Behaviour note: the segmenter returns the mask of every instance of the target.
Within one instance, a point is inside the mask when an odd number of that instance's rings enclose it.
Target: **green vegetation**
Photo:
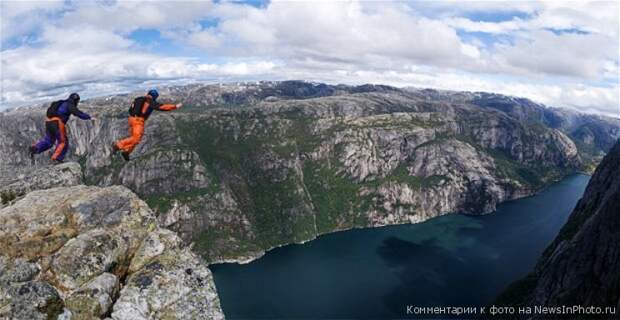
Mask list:
[[[419,177],[410,175],[404,166],[399,166],[391,173],[387,177],[359,183],[355,183],[342,174],[338,173],[336,168],[323,163],[307,162],[304,167],[304,179],[316,210],[317,228],[320,234],[340,229],[367,225],[368,221],[365,213],[370,210],[375,209],[381,212],[386,209],[377,204],[372,192],[364,196],[360,192],[362,188],[373,189],[390,182],[403,183],[413,188],[428,188],[437,185],[448,178],[444,176]],[[415,206],[395,202],[395,207],[406,207],[410,210],[415,210]]]
[[[265,249],[257,245],[255,241],[249,237],[244,231],[243,227],[236,225],[223,225],[216,227],[209,227],[194,238],[196,248],[204,256],[207,261],[213,261],[217,259],[235,259],[253,252],[259,252]]]
[[[324,165],[314,162],[307,162],[304,167],[304,179],[316,210],[316,220],[317,230],[320,234],[347,227],[353,227],[357,221],[356,216],[362,214],[354,210],[357,204],[360,200],[357,195],[360,186],[354,183],[346,178],[339,176],[335,168]]]
[[[103,167],[98,168],[94,168],[89,171],[84,171],[84,183],[87,185],[98,185],[101,181],[103,177],[110,175],[117,178],[121,170],[125,164],[124,160],[120,159],[120,157],[112,157],[110,165]],[[80,161],[83,171],[85,168],[85,159],[83,165]]]
[[[283,121],[267,124],[262,116],[251,117],[245,115],[226,120],[228,125],[234,123],[239,125],[240,132],[249,133],[243,136],[235,136],[234,129],[221,125],[214,119],[204,119],[200,122],[189,120],[177,120],[177,128],[184,142],[194,148],[215,180],[226,180],[237,202],[250,219],[256,236],[255,242],[263,249],[286,243],[304,241],[316,235],[313,212],[302,190],[298,176],[288,168],[284,166],[267,170],[260,166],[265,154],[271,150],[281,159],[293,157],[295,153],[311,140],[302,121],[300,125],[296,122],[291,125]],[[200,237],[202,243],[221,233],[211,232]],[[245,246],[238,244],[240,248]]]
[[[582,160],[583,165],[582,169],[586,172],[593,173],[597,166],[605,155],[604,151],[593,144],[584,143],[581,139],[573,136],[573,140],[577,148],[579,153]]]
[[[373,128],[394,129],[398,128],[403,129],[432,128],[437,128],[446,122],[435,119],[421,119],[416,117],[401,119],[397,117],[383,117],[377,116],[372,119],[375,121],[370,121],[366,123],[358,123],[352,124],[356,129],[367,128]]]
[[[217,189],[211,188],[195,188],[188,192],[179,192],[171,194],[155,194],[149,195],[144,197],[144,201],[149,205],[149,207],[159,213],[163,213],[168,211],[172,206],[175,200],[181,203],[191,204],[193,200],[201,196],[206,195],[213,195]]]
[[[606,152],[598,145],[596,143],[594,137],[597,135],[587,125],[583,125],[569,134],[576,146],[582,158],[587,161],[592,161],[597,160],[596,162],[600,161]],[[590,140],[590,143],[586,142]]]
[[[240,110],[236,113],[218,112],[211,114],[175,118],[176,129],[185,147],[194,150],[205,164],[209,175],[215,182],[213,189],[198,191],[217,194],[224,182],[250,224],[231,227],[221,226],[211,227],[195,237],[198,249],[207,257],[232,257],[267,249],[285,243],[305,241],[317,235],[337,230],[369,225],[367,212],[372,211],[387,214],[376,192],[377,188],[390,183],[406,184],[417,190],[436,187],[448,181],[449,177],[441,175],[422,177],[410,175],[406,163],[401,164],[385,177],[359,182],[354,181],[342,170],[344,165],[338,161],[346,144],[337,144],[325,160],[316,160],[307,155],[336,133],[349,129],[348,124],[337,120],[328,128],[318,133],[313,130],[318,121],[301,110],[293,108],[265,116],[262,110],[254,109]],[[516,180],[537,189],[562,172],[558,169],[521,164],[500,150],[490,149],[485,151],[494,158],[499,176]],[[195,194],[160,195],[148,197],[147,202],[157,210],[168,210],[175,199],[184,202],[191,202]],[[459,139],[477,148],[481,148],[466,134],[457,137],[444,133],[437,133],[435,139],[427,142],[418,148],[441,143],[448,139]],[[436,124],[415,119],[406,123],[397,122],[391,125],[417,127]],[[401,207],[412,213],[418,209],[409,203],[392,203],[396,207]],[[381,122],[380,127],[390,126]]]
[[[3,206],[4,205],[5,205],[17,198],[17,194],[15,192],[11,191],[4,191],[0,192],[0,200]]]
[[[410,173],[405,166],[401,164],[392,171],[388,176],[384,178],[366,182],[365,185],[373,187],[377,187],[384,184],[388,182],[404,183],[415,189],[419,189],[432,187],[437,185],[444,181],[448,180],[449,178],[445,176],[441,175],[435,175],[427,177],[420,177],[408,174]]]
[[[568,169],[539,165],[525,165],[509,157],[504,151],[497,149],[487,149],[486,151],[494,160],[497,172],[500,177],[516,180],[529,186],[537,190],[549,182],[562,176],[567,173]]]
[[[251,211],[254,217],[254,225],[257,231],[258,240],[266,247],[271,247],[287,242],[297,242],[309,239],[316,234],[314,223],[314,217],[309,206],[305,205],[307,201],[304,196],[298,192],[300,184],[297,176],[290,172],[282,182],[276,182],[256,171],[254,186],[248,184],[248,190],[252,204]]]
[[[213,257],[267,249],[280,244],[304,241],[319,234],[368,224],[367,211],[375,209],[383,212],[371,190],[387,182],[405,183],[414,188],[424,188],[434,186],[448,178],[441,176],[433,176],[425,178],[410,176],[404,166],[399,167],[386,178],[357,183],[338,170],[342,165],[337,161],[343,145],[336,145],[334,151],[329,160],[322,161],[304,160],[302,169],[303,177],[286,163],[317,148],[321,142],[336,132],[347,128],[341,121],[319,134],[313,133],[314,120],[299,110],[287,110],[268,120],[257,110],[239,112],[234,115],[220,114],[216,117],[176,118],[176,128],[185,144],[197,152],[215,181],[225,181],[240,208],[250,221],[252,239],[245,238],[242,226],[237,229],[208,229],[196,237],[197,248],[206,256]],[[172,201],[183,195],[147,197],[148,203],[158,210],[168,210]],[[396,205],[416,210],[410,205],[396,203]],[[363,187],[370,190],[367,195],[360,194]],[[410,125],[421,126],[416,121]]]

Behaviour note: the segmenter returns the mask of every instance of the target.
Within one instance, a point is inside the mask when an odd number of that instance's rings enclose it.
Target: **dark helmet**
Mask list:
[[[150,89],[147,94],[151,96],[154,99],[152,100],[156,100],[158,98],[159,94],[157,90],[155,89]]]
[[[75,93],[71,93],[68,99],[69,100],[74,101],[75,105],[76,104],[80,101],[80,97],[79,94]]]

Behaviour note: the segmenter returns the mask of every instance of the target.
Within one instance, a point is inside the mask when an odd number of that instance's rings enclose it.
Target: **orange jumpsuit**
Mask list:
[[[147,95],[145,100],[138,115],[130,116],[128,120],[129,128],[129,137],[119,140],[115,145],[123,152],[131,153],[140,142],[143,136],[145,122],[148,118],[153,110],[164,111],[171,111],[177,108],[175,104],[165,104],[161,105],[154,101],[151,97]]]

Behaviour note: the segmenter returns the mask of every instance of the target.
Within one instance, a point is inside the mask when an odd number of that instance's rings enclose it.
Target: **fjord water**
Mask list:
[[[245,265],[223,264],[211,265],[223,309],[228,319],[251,318],[407,318],[405,306],[475,306],[489,304],[510,283],[526,275],[533,267],[539,256],[557,234],[585,189],[590,176],[572,175],[534,196],[501,204],[495,213],[483,216],[447,215],[418,224],[352,230],[325,235],[304,244],[289,245],[272,250],[260,259]]]

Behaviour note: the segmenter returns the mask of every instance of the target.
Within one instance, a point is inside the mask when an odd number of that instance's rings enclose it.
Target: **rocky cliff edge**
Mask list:
[[[3,175],[3,207],[0,211],[0,319],[220,319],[224,318],[211,274],[205,263],[185,246],[176,233],[160,227],[151,208],[130,190],[122,186],[100,187],[80,185],[82,173],[78,164],[69,163],[45,168],[28,173],[14,173]]]
[[[539,260],[535,269],[525,278],[511,285],[497,301],[501,304],[535,306],[572,306],[576,305],[602,307],[602,312],[611,307],[616,307],[615,320],[620,316],[616,313],[620,308],[620,159],[620,141],[618,141],[599,165],[591,179],[583,196],[580,200],[566,223],[552,244],[548,247]],[[602,318],[612,318],[609,313],[595,315]],[[542,315],[532,315],[531,318],[549,318]]]

